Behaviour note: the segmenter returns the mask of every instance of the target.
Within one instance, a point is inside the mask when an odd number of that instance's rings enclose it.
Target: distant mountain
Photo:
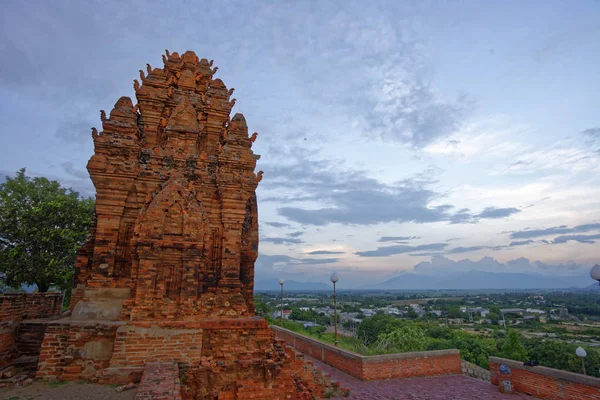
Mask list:
[[[404,274],[383,282],[378,286],[382,289],[420,290],[433,289],[470,289],[556,289],[583,288],[589,282],[589,278],[577,276],[549,276],[533,274],[513,273],[495,273],[479,271],[473,271],[441,277],[419,274]]]
[[[600,292],[600,285],[597,283],[593,283],[593,284],[583,289],[585,291],[596,292]]]
[[[309,291],[332,290],[332,286],[329,285],[322,282],[300,282],[292,280],[286,280],[284,284],[284,291]],[[277,280],[261,280],[259,281],[255,281],[255,290],[260,291],[280,291],[280,286]]]

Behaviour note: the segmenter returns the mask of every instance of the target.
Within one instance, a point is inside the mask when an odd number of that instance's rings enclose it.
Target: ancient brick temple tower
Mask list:
[[[176,361],[184,372],[188,398],[297,398],[317,394],[321,389],[285,346],[276,341],[265,320],[254,316],[253,299],[254,264],[258,250],[257,204],[255,190],[262,174],[254,172],[258,156],[250,150],[257,134],[250,135],[242,114],[229,115],[236,100],[230,98],[233,91],[213,76],[218,68],[189,51],[182,55],[166,52],[163,68],[147,67],[134,82],[137,104],[122,96],[108,116],[101,110],[102,132],[92,131],[95,151],[87,167],[96,189],[96,212],[88,239],[78,254],[71,303],[71,316],[48,325],[41,351],[37,378],[115,382],[136,381],[147,362]]]

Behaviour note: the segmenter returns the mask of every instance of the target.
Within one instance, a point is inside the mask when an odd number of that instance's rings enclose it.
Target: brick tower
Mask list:
[[[187,397],[203,399],[286,398],[309,398],[323,391],[314,378],[283,344],[276,341],[265,320],[254,316],[253,299],[254,264],[258,253],[258,233],[256,188],[263,172],[254,173],[258,156],[250,150],[257,134],[250,135],[242,114],[229,115],[235,102],[222,80],[213,78],[217,68],[189,51],[181,55],[167,52],[163,56],[164,68],[147,67],[134,82],[137,104],[127,97],[119,98],[109,116],[101,110],[102,132],[92,129],[94,151],[87,168],[96,189],[96,210],[88,238],[78,254],[70,307],[71,315],[48,326],[41,351],[37,376],[44,379],[83,380],[116,383],[137,380],[146,362],[175,361],[184,372]]]

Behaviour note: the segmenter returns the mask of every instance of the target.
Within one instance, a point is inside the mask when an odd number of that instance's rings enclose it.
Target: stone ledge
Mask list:
[[[528,366],[524,366],[523,362],[496,357],[489,357],[490,363],[501,364],[506,364],[512,369],[517,369],[524,370],[529,372],[551,377],[552,378],[581,384],[600,388],[600,378],[592,377],[571,372],[559,370],[541,366],[530,367]]]

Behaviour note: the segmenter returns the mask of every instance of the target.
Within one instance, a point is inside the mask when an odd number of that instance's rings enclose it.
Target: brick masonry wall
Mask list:
[[[539,366],[533,367],[527,367],[521,362],[494,357],[490,357],[490,364],[491,380],[492,384],[497,385],[502,384],[501,382],[507,379],[511,380],[514,391],[546,400],[596,400],[600,399],[600,378],[596,378],[564,371]],[[508,376],[499,374],[499,366],[503,364],[509,365],[512,373]]]
[[[461,360],[461,370],[463,375],[490,382],[491,376],[490,371],[478,366],[478,365],[472,363],[465,360]]]
[[[135,397],[135,400],[161,399],[166,400],[182,400],[178,365],[174,362],[168,362],[160,363],[156,363],[150,363],[146,364],[144,370],[138,390]]]
[[[460,354],[458,350],[448,350],[394,354],[375,356],[364,356],[348,351],[337,348],[333,346],[279,327],[271,326],[271,329],[275,331],[277,338],[285,340],[288,344],[296,349],[340,370],[362,380],[373,380],[395,378],[405,378],[454,374],[461,374]]]
[[[0,296],[0,368],[13,360],[19,353],[18,351],[20,347],[18,331],[21,321],[26,318],[45,318],[59,315],[61,311],[63,297],[63,293],[5,293]]]
[[[23,321],[18,326],[15,344],[17,352],[22,355],[33,356],[37,356],[39,355],[44,337],[47,324],[46,322],[38,321],[35,322]]]
[[[139,323],[135,326],[131,325],[120,326],[117,330],[111,367],[126,366],[142,366],[148,362],[158,362],[179,361],[186,364],[200,363],[202,344],[202,329],[164,328],[154,324]]]
[[[72,324],[65,324],[57,322],[48,325],[40,353],[36,378],[40,379],[79,380],[85,380],[93,382],[97,382],[102,375],[104,369],[108,367],[112,356],[114,342],[118,325],[88,323]]]
[[[47,293],[28,293],[25,298],[25,306],[23,312],[24,314],[23,319],[45,318],[57,316],[61,314],[63,301],[64,297],[63,293],[49,292]]]

